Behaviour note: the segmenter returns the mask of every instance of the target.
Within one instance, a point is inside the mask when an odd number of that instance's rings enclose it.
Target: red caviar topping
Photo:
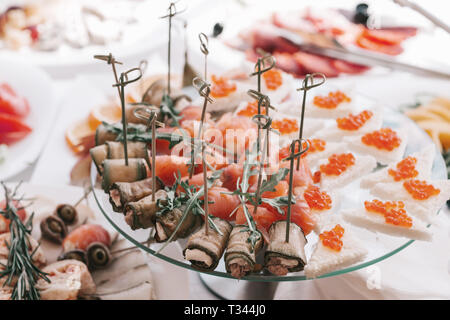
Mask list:
[[[383,202],[379,200],[375,200],[371,201],[365,201],[364,204],[367,211],[381,214],[385,217],[385,222],[391,224],[408,228],[412,228],[412,217],[408,216],[404,208],[404,203],[401,201],[391,201]]]
[[[283,119],[281,120],[274,120],[272,123],[272,128],[276,129],[277,130],[282,134],[287,134],[298,131],[299,129],[298,123],[297,120],[293,119]]]
[[[414,199],[419,200],[425,200],[440,193],[439,189],[434,188],[434,186],[428,184],[424,181],[416,180],[408,180],[403,183],[404,188],[408,191],[407,192],[411,194]]]
[[[320,183],[321,179],[321,173],[320,171],[316,171],[313,175],[313,182],[316,183]]]
[[[320,152],[325,150],[326,141],[325,141],[321,139],[311,139],[307,140],[310,142],[310,147],[307,152],[308,153]],[[303,145],[305,149],[306,147],[306,143],[304,143]]]
[[[328,158],[328,162],[329,163],[320,165],[320,172],[321,172],[327,175],[339,175],[343,172],[346,171],[347,168],[355,163],[355,158],[352,153],[348,153],[346,154],[334,154]]]
[[[221,97],[225,97],[236,90],[236,84],[232,83],[231,85],[226,78],[222,77],[217,77],[213,75],[212,80],[213,84],[211,88],[211,96],[217,98]]]
[[[365,110],[360,113],[356,115],[351,114],[347,117],[341,118],[339,118],[336,120],[338,128],[345,130],[352,131],[357,130],[363,126],[373,115],[373,111]]]
[[[310,148],[306,152],[302,154],[302,158],[306,156],[310,153],[320,152],[325,150],[326,143],[327,142],[323,140],[314,138],[316,139],[308,139],[308,140],[310,144]],[[279,150],[279,160],[287,158],[290,154],[290,146],[287,146]],[[306,142],[302,143],[303,148],[306,148]],[[298,146],[297,144],[295,152],[299,152]]]
[[[315,96],[314,99],[314,103],[317,107],[329,109],[333,109],[343,102],[350,102],[352,98],[350,98],[342,92],[338,90],[339,91],[331,92],[326,96]]]
[[[271,69],[263,73],[263,78],[265,81],[266,85],[269,90],[275,90],[280,86],[281,86],[283,82],[282,80],[282,76],[280,71],[275,69]]]
[[[376,148],[391,151],[396,148],[400,146],[402,140],[398,137],[397,133],[390,128],[382,128],[382,129],[365,134],[360,140],[365,144],[371,146],[375,146]]]
[[[415,167],[417,163],[417,159],[413,157],[409,156],[408,157],[399,162],[396,166],[396,170],[393,169],[389,169],[388,172],[393,178],[396,181],[413,178],[417,176],[418,172],[415,168]]]
[[[319,239],[321,240],[323,245],[329,248],[338,252],[342,249],[343,243],[341,239],[343,237],[345,229],[340,225],[338,223],[332,230],[323,232],[319,235]]]
[[[254,102],[249,102],[245,108],[240,110],[237,114],[237,115],[251,117],[257,114],[258,114],[258,102],[256,101],[252,101]],[[267,114],[267,111],[265,107],[261,107],[262,114]]]
[[[319,188],[317,186],[311,185],[310,184],[304,193],[304,197],[310,208],[310,209],[319,210],[319,211],[331,209],[332,200],[331,199],[329,195],[325,192],[321,192]]]

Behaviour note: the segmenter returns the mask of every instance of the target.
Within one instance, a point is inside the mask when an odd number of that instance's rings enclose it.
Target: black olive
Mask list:
[[[42,235],[47,240],[60,244],[67,235],[67,229],[63,221],[59,217],[55,216],[49,216],[41,221],[40,227]]]
[[[108,265],[111,259],[111,256],[110,251],[108,247],[102,243],[98,242],[94,242],[87,247],[86,252],[88,267],[91,269],[95,269],[102,268]]]
[[[356,6],[355,14],[353,19],[355,23],[366,25],[369,18],[368,9],[368,5],[364,3],[361,3]]]
[[[213,28],[213,37],[217,37],[218,36],[223,32],[223,29],[224,27],[222,23],[216,23]]]
[[[78,218],[78,214],[76,209],[71,205],[66,204],[62,204],[62,205],[57,206],[55,213],[66,225],[71,225],[77,222]]]
[[[57,260],[59,261],[62,260],[67,260],[72,259],[77,260],[86,264],[87,264],[86,254],[85,251],[79,249],[75,249],[70,251],[62,253],[58,258]]]

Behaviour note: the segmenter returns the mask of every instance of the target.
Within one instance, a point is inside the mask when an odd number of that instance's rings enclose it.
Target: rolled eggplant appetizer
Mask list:
[[[127,146],[128,158],[144,158],[149,164],[149,150],[145,142],[138,142],[128,141]],[[125,159],[124,147],[123,142],[109,141],[105,143],[107,146],[107,159]]]
[[[139,200],[150,195],[154,192],[158,191],[163,186],[159,179],[156,179],[155,184],[156,189],[152,191],[152,178],[148,178],[146,179],[134,182],[119,182],[112,184],[109,190],[110,198],[110,202],[112,205],[114,211],[119,212],[123,212],[125,204],[138,201]]]
[[[102,188],[106,191],[104,192],[109,192],[109,189],[113,183],[120,182],[133,182],[141,180],[147,178],[147,172],[146,161],[140,158],[138,159],[128,159],[128,167],[125,163],[125,159],[107,159],[103,161],[103,165]]]
[[[95,137],[95,142],[96,146],[103,145],[105,142],[110,141],[115,141],[117,138],[117,134],[109,131],[105,126],[104,124],[101,124],[97,127]]]
[[[211,218],[217,227],[221,231],[222,235],[213,229],[210,224],[207,236],[204,227],[199,230],[190,237],[183,253],[186,260],[190,261],[192,266],[197,269],[203,271],[213,271],[217,266],[225,250],[233,226],[227,221],[216,217]]]
[[[155,235],[155,240],[158,242],[164,242],[171,237],[183,215],[184,211],[186,207],[182,206],[169,211],[162,214],[157,214],[156,218],[155,227],[156,232]],[[196,230],[202,223],[202,217],[190,211],[183,222],[175,235],[172,239],[174,241],[181,238],[186,238]]]
[[[167,196],[167,192],[163,190],[158,190],[155,194],[155,201],[152,201],[152,195],[149,195],[139,200],[139,201],[127,203],[124,208],[125,220],[132,230],[141,229],[146,229],[154,226],[156,219],[156,214],[158,210],[157,201],[159,199],[165,199]]]
[[[272,274],[279,275],[285,275],[289,272],[295,272],[303,270],[304,266],[306,263],[306,258],[304,248],[307,242],[307,240],[301,228],[294,223],[290,222],[289,235],[289,242],[286,242],[286,221],[276,221],[271,226],[269,230],[269,244],[265,254],[265,266]]]
[[[103,145],[97,145],[97,146],[90,149],[90,153],[92,160],[94,163],[97,169],[99,175],[102,175],[103,171],[102,163],[106,158],[107,160],[108,148],[106,144],[101,144]]]
[[[256,255],[263,245],[263,241],[262,234],[255,245],[248,241],[251,232],[244,230],[249,228],[245,225],[236,225],[232,229],[224,258],[227,272],[231,273],[232,276],[239,279],[253,271],[256,263]]]

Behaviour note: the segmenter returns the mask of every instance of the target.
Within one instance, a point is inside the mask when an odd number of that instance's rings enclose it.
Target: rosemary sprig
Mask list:
[[[18,209],[12,201],[16,195],[17,187],[12,194],[3,182],[2,184],[4,190],[6,206],[4,210],[0,210],[0,214],[10,221],[10,231],[11,235],[10,242],[6,244],[9,251],[8,260],[4,270],[0,272],[0,279],[6,277],[5,285],[10,285],[14,279],[17,279],[11,295],[11,300],[40,300],[40,295],[36,287],[36,283],[39,278],[43,279],[48,282],[51,282],[47,275],[34,265],[33,261],[33,257],[37,251],[38,247],[30,253],[31,244],[29,238],[31,237],[33,213],[24,224],[17,213]]]

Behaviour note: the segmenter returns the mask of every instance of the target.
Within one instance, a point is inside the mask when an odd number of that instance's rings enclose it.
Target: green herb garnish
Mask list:
[[[31,244],[29,238],[31,237],[33,213],[24,224],[17,213],[20,208],[16,207],[13,200],[16,194],[17,187],[12,194],[3,182],[2,184],[4,188],[6,207],[0,210],[0,214],[10,221],[10,231],[11,235],[10,242],[6,244],[9,251],[7,265],[2,265],[5,269],[0,272],[0,279],[6,277],[5,285],[11,285],[12,281],[16,280],[11,296],[11,300],[40,300],[40,295],[36,287],[36,283],[39,278],[43,279],[48,282],[51,282],[47,275],[33,264],[33,257],[39,247],[30,253]]]
[[[178,115],[181,113],[179,111],[175,109],[175,105],[173,101],[169,95],[165,94],[164,94],[161,101],[160,109],[160,113],[166,123],[165,119],[170,119],[170,125],[173,127],[177,126],[178,127],[180,126],[179,121],[182,117]]]

